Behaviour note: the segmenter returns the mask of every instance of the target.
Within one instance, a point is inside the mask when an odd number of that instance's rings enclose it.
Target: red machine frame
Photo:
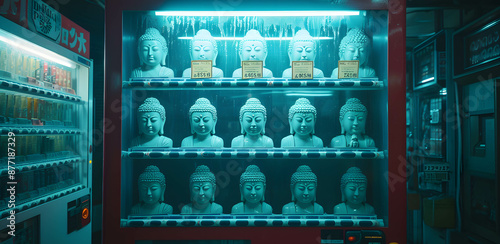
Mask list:
[[[175,3],[150,0],[110,0],[106,3],[105,84],[105,92],[104,107],[105,115],[104,132],[103,227],[103,243],[133,243],[137,240],[242,240],[250,240],[254,243],[321,243],[320,233],[322,229],[339,229],[344,227],[167,227],[120,227],[121,190],[121,144],[116,142],[121,142],[122,70],[122,12],[128,10],[159,10],[176,5]],[[388,117],[401,119],[389,119],[388,181],[389,193],[388,205],[389,215],[388,227],[370,228],[381,230],[385,233],[387,243],[406,243],[406,137],[406,125],[404,121],[406,117],[406,82],[405,57],[406,15],[406,0],[369,1],[357,0],[352,0],[340,5],[328,5],[335,9],[388,10],[388,102],[389,106]],[[274,9],[279,10],[283,6],[288,6],[286,2],[277,2]],[[362,229],[357,226],[348,230]]]

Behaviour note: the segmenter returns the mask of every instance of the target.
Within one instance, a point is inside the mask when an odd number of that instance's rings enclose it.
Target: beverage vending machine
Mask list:
[[[221,1],[140,1],[108,1],[106,8],[106,57],[105,116],[108,120],[104,133],[104,164],[103,243],[253,243],[406,243],[405,78],[405,1]]]
[[[92,95],[92,62],[89,58],[89,33],[40,0],[0,1],[0,183],[0,243],[91,243],[91,217],[92,127],[93,114]]]

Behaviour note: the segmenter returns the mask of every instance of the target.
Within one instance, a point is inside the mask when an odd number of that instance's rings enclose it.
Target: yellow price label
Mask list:
[[[359,76],[359,60],[352,60],[348,61],[344,60],[340,60],[339,62],[338,60],[338,77],[339,79],[350,78],[358,78]]]
[[[263,61],[242,61],[242,79],[247,79],[262,78],[263,76]]]
[[[292,61],[292,79],[313,79],[313,72],[314,66],[313,61]]]
[[[212,76],[212,60],[195,60],[191,61],[191,77],[192,79],[196,79],[211,78]]]

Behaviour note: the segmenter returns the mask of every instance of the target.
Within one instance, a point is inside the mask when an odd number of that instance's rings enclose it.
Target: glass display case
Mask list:
[[[185,233],[184,240],[211,239],[230,240],[250,240],[257,243],[263,240],[247,234],[276,231],[276,227],[292,227],[328,229],[332,227],[339,229],[332,240],[339,241],[350,235],[384,244],[387,228],[397,224],[391,220],[390,202],[397,185],[391,178],[396,176],[404,180],[404,174],[391,175],[390,129],[389,68],[389,27],[387,10],[350,10],[330,8],[326,11],[281,11],[275,6],[266,11],[228,11],[223,13],[207,11],[175,11],[183,8],[160,8],[156,11],[126,10],[121,12],[121,64],[118,75],[108,81],[114,87],[107,91],[121,94],[105,103],[115,108],[109,115],[119,117],[118,132],[112,131],[114,145],[108,144],[107,157],[114,162],[105,188],[118,187],[112,205],[119,210],[107,216],[115,221],[118,216],[121,224],[107,229],[113,235],[140,227],[140,240],[170,240],[174,237],[161,237],[154,234],[159,227],[170,233]],[[337,67],[343,61],[356,62],[354,78],[336,78],[346,76],[346,67]],[[206,235],[189,235],[195,228],[204,226]],[[241,228],[242,235],[224,233],[225,228]],[[344,228],[354,228],[356,233],[344,234]],[[318,233],[308,237],[309,241],[320,237]],[[405,136],[403,132],[398,140],[404,145]],[[399,115],[405,118],[404,102]],[[368,229],[370,234],[363,235],[362,229]],[[119,86],[115,77],[122,78]],[[401,89],[404,100],[404,83]],[[119,147],[120,161],[116,156]],[[403,131],[406,124],[401,120]]]
[[[84,195],[90,194],[91,179],[90,174],[92,126],[91,84],[92,62],[63,48],[55,43],[15,24],[0,16],[0,180],[2,187],[0,194],[0,217],[3,228],[13,223],[36,217],[40,219],[37,223],[44,226],[38,233],[46,233],[35,236],[44,243],[56,240],[66,242],[72,239],[67,235],[72,231],[66,231],[65,224],[67,214],[65,210],[67,202]],[[27,232],[19,230],[16,241],[34,237],[24,236]]]

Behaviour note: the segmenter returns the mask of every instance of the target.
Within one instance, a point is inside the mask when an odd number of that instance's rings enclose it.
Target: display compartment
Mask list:
[[[105,187],[110,195],[105,208],[110,211],[104,220],[108,235],[119,236],[123,241],[154,240],[197,240],[250,240],[257,243],[283,241],[293,243],[319,240],[320,229],[335,227],[342,241],[346,229],[373,229],[380,236],[392,231],[392,240],[403,241],[393,230],[404,214],[392,212],[404,174],[397,172],[398,156],[404,153],[404,134],[392,131],[397,117],[405,114],[390,109],[397,105],[393,92],[403,89],[397,75],[391,78],[389,61],[392,48],[399,46],[399,41],[390,46],[391,12],[381,4],[367,4],[371,10],[351,11],[353,7],[325,7],[323,3],[313,3],[301,11],[263,3],[262,11],[240,11],[257,9],[246,4],[223,12],[196,11],[194,7],[180,4],[155,8],[154,4],[141,6],[130,3],[109,12],[109,28],[121,28],[120,37],[107,42],[121,45],[110,47],[108,57],[120,57],[121,65],[110,63],[111,76],[107,76],[107,110],[113,122],[107,146],[108,175]],[[351,208],[351,203],[342,199],[341,179],[347,170],[349,176],[358,175],[362,180],[351,190],[366,194],[360,204],[364,210]],[[343,107],[358,107],[360,114],[347,117],[367,125],[355,135],[342,132]],[[337,79],[339,61],[358,61],[358,78]],[[263,68],[259,74],[241,74],[242,61],[262,61]],[[305,181],[316,187],[297,188],[297,175],[312,177],[313,172],[317,180]],[[308,66],[309,72],[290,69],[293,61],[310,61],[298,64]],[[309,127],[299,129],[294,117],[300,114]],[[317,193],[314,201],[298,193],[297,189]],[[212,61],[203,72],[196,70],[205,60]],[[301,237],[290,232],[290,227],[300,227]],[[263,106],[266,110],[265,123],[258,119],[263,114]],[[257,124],[258,137],[249,124]],[[160,11],[141,11],[155,9]]]
[[[1,218],[7,217],[12,209],[18,213],[88,187],[88,171],[90,135],[91,124],[89,122],[89,84],[90,67],[53,51],[41,45],[36,36],[31,35],[29,40],[23,36],[26,32],[19,31],[8,21],[1,19],[2,27],[0,31],[0,178],[5,188],[1,191],[0,208]],[[14,183],[16,187],[14,204],[10,193],[6,188]]]
[[[388,146],[387,112],[383,109],[387,103],[386,84],[374,74],[385,76],[382,66],[379,72],[369,66],[369,53],[385,61],[386,42],[375,38],[373,46],[382,48],[373,51],[371,41],[361,28],[365,28],[370,19],[365,11],[344,11],[342,16],[333,11],[324,16],[234,16],[220,17],[198,16],[172,16],[167,12],[125,12],[123,77],[131,76],[122,84],[122,220],[124,226],[148,226],[159,218],[144,217],[148,207],[147,202],[140,195],[143,177],[164,174],[166,181],[176,187],[165,190],[164,203],[158,207],[169,208],[152,214],[170,214],[161,221],[161,226],[315,226],[341,225],[346,218],[353,221],[343,224],[363,227],[386,226],[388,213],[387,206],[388,189],[384,174],[387,170],[387,158],[384,153]],[[199,165],[207,165],[216,177],[215,189],[216,201],[209,204],[222,208],[207,213],[218,215],[186,214],[186,208],[198,203],[190,198],[190,176]],[[311,214],[305,215],[297,209],[297,201],[291,202],[290,183],[287,179],[302,165],[307,165],[317,176],[317,201],[309,201]],[[241,199],[239,178],[250,165],[257,165],[266,178],[264,198],[253,214],[244,209],[252,206],[246,200],[242,202],[243,212],[236,210]],[[350,212],[340,192],[340,182],[344,173],[352,166],[360,168],[368,180],[366,198],[358,207],[363,213]],[[186,50],[194,61],[194,56],[211,59],[217,66],[211,75],[225,74],[211,79],[194,79],[182,69],[190,64]],[[349,51],[360,63],[360,77],[356,79],[334,79],[337,61],[347,57]],[[236,76],[241,59],[265,61],[262,79],[245,79]],[[290,61],[315,60],[312,81],[286,76]],[[350,114],[360,133],[342,132],[344,123],[339,118],[341,112]],[[169,46],[165,62],[155,74],[154,62],[163,45]],[[201,139],[205,134],[198,127],[211,131],[209,144]],[[156,165],[160,173],[143,173],[149,165]],[[354,138],[354,134],[359,135],[357,148],[348,138]],[[302,127],[313,129],[303,138],[301,133]],[[251,126],[252,121],[260,132],[257,138]],[[288,213],[287,203],[294,205],[293,214]],[[152,131],[162,135],[153,139],[149,137]],[[333,212],[338,203],[346,208]],[[211,38],[206,30],[217,36]],[[196,218],[205,220],[196,224]],[[295,51],[300,57],[294,60]],[[199,115],[203,122],[196,121]],[[230,176],[227,169],[233,169]],[[244,125],[249,118],[248,127]]]

